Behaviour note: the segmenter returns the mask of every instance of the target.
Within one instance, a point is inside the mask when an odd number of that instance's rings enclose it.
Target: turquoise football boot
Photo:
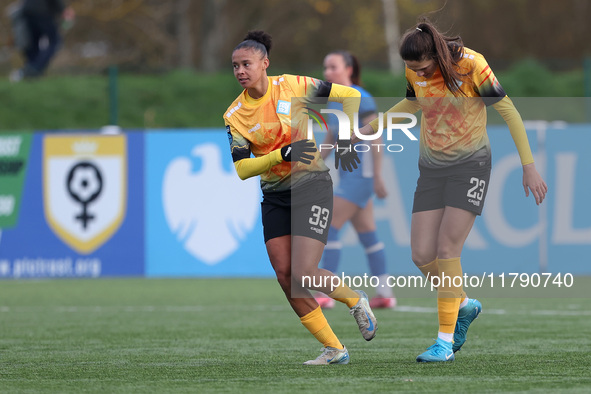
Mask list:
[[[455,358],[454,353],[452,349],[452,343],[443,340],[438,338],[435,343],[431,346],[423,353],[419,355],[416,359],[417,362],[442,362],[453,361]]]
[[[453,343],[453,351],[454,353],[460,350],[466,340],[467,332],[470,325],[479,315],[482,311],[482,305],[477,299],[471,299],[467,302],[469,303],[459,310],[456,325],[454,332]]]

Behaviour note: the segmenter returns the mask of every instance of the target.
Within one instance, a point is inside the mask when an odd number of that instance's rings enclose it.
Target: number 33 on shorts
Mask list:
[[[327,227],[330,214],[330,210],[326,208],[323,208],[317,205],[313,205],[311,208],[312,213],[309,219],[309,224],[313,226],[319,226],[322,230],[311,228],[315,231],[319,230],[323,232]]]

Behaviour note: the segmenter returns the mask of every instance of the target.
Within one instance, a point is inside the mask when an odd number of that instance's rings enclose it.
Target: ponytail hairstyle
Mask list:
[[[408,30],[402,37],[400,48],[400,54],[403,60],[418,61],[433,59],[438,65],[446,86],[455,96],[460,95],[466,95],[460,88],[462,78],[469,74],[463,74],[458,71],[458,63],[464,55],[464,46],[460,36],[450,37],[443,35],[427,18],[423,18],[414,28]]]
[[[234,48],[233,52],[239,49],[247,48],[251,48],[261,53],[263,58],[268,57],[270,50],[272,46],[272,37],[267,33],[261,30],[257,30],[255,31],[249,31],[241,43],[240,43]]]
[[[328,55],[340,55],[343,59],[345,63],[346,67],[352,67],[352,73],[350,77],[351,81],[354,85],[361,86],[361,67],[359,63],[357,58],[353,54],[348,51],[344,50],[338,50],[328,53]]]

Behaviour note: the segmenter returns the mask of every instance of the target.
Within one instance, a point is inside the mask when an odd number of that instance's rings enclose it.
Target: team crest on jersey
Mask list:
[[[125,135],[107,136],[48,136],[44,137],[43,156],[44,209],[46,219],[53,232],[64,242],[79,253],[89,254],[105,243],[119,228],[125,215],[127,196],[127,144]]]
[[[290,113],[291,102],[282,100],[278,100],[277,109],[276,111],[278,114],[289,115]]]

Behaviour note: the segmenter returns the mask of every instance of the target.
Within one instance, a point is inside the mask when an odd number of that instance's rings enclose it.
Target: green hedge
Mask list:
[[[232,74],[204,74],[180,71],[157,75],[136,75],[124,74],[119,77],[119,125],[125,128],[154,128],[223,127],[222,114],[241,90]],[[4,105],[0,107],[0,131],[10,131],[32,129],[95,129],[107,124],[109,120],[108,76],[49,76],[41,79],[12,84],[7,81],[0,82],[0,92]],[[535,61],[527,60],[515,65],[511,70],[497,74],[507,92],[511,97],[583,97],[583,70],[564,73],[552,73]],[[401,97],[405,91],[404,75],[394,76],[384,71],[366,70],[364,72],[364,87],[376,97]],[[311,76],[320,77],[322,73],[318,72]]]

